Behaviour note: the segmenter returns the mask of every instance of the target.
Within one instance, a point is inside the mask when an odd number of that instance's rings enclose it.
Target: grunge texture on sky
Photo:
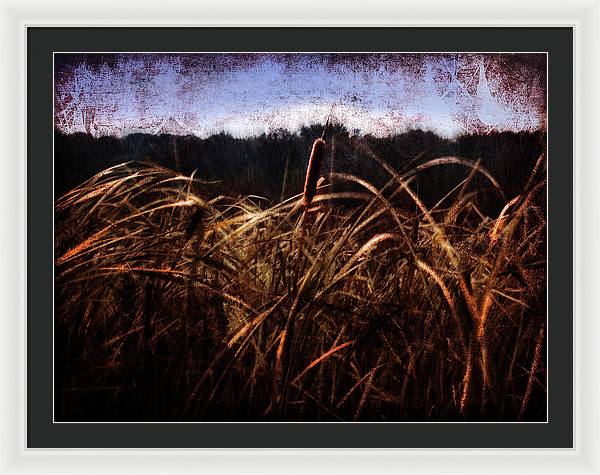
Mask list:
[[[546,55],[538,53],[456,54],[355,53],[351,54],[316,53],[278,54],[269,53],[251,54],[57,54],[55,58],[55,128],[64,133],[86,132],[94,136],[112,135],[120,137],[135,132],[206,136],[223,131],[238,137],[254,136],[280,129],[295,131],[305,125],[323,123],[331,110],[333,120],[360,134],[387,136],[413,129],[430,130],[442,136],[450,137],[466,133],[487,133],[495,131],[533,131],[546,129]]]

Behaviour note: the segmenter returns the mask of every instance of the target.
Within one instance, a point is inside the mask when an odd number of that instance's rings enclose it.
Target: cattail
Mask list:
[[[317,183],[320,176],[321,167],[324,159],[326,143],[322,138],[317,138],[313,144],[306,174],[306,178],[303,196],[303,205],[306,207],[310,206],[316,193]]]

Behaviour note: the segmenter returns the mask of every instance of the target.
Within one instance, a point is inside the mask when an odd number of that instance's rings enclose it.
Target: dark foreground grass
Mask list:
[[[377,188],[356,176],[337,174],[319,187],[311,209],[304,211],[301,195],[267,208],[253,196],[241,199],[215,195],[213,185],[151,165],[130,163],[108,169],[62,197],[56,204],[55,410],[57,420],[152,421],[489,421],[546,420],[546,367],[545,363],[546,279],[545,163],[541,157],[525,188],[493,218],[480,212],[470,186],[476,174],[498,186],[480,165],[450,156],[430,161],[401,176],[368,150],[366,154],[390,176],[386,186]],[[447,197],[428,209],[410,185],[419,170],[449,164],[466,166],[470,172]],[[330,183],[352,183],[353,188],[334,188]]]

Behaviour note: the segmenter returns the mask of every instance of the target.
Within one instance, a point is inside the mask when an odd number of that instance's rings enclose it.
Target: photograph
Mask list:
[[[547,52],[210,52],[53,52],[53,207],[53,362],[53,422],[302,423],[544,423],[548,421],[547,286],[547,235],[548,103],[548,57]]]

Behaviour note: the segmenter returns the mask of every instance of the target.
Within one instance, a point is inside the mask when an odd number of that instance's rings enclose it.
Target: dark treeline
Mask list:
[[[310,150],[314,139],[324,131],[321,125],[302,128],[297,134],[282,130],[249,138],[236,138],[223,132],[203,139],[193,136],[131,134],[121,139],[113,137],[95,138],[86,134],[65,135],[55,132],[55,192],[58,197],[96,173],[115,164],[133,160],[153,162],[188,175],[195,171],[198,178],[219,182],[223,192],[229,195],[259,195],[273,202],[301,193]],[[454,139],[444,139],[431,132],[415,130],[389,137],[358,136],[337,125],[326,133],[325,139],[331,146],[323,175],[331,171],[354,174],[378,186],[383,186],[390,177],[369,155],[370,150],[401,173],[437,157],[454,156],[477,160],[496,178],[508,199],[522,190],[539,155],[545,151],[545,132],[495,133],[484,135],[464,135]],[[430,168],[419,174],[419,178],[411,185],[430,206],[468,176],[469,169],[456,165]],[[483,201],[498,201],[496,192],[490,190],[489,182],[480,177],[473,181],[471,187],[481,192]]]

